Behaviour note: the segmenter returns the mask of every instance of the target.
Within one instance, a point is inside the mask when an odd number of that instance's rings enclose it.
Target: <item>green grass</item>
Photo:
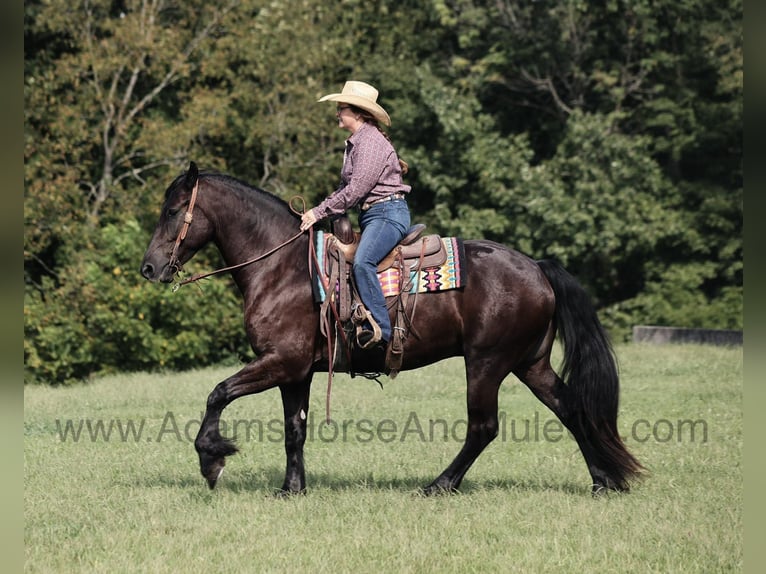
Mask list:
[[[617,347],[622,376],[620,429],[629,447],[652,472],[629,493],[594,500],[589,493],[589,476],[575,443],[549,422],[547,442],[543,434],[544,424],[553,418],[521,383],[510,377],[501,388],[500,411],[505,413],[505,435],[492,443],[467,475],[459,495],[423,498],[417,489],[431,481],[458,452],[463,431],[465,386],[459,358],[401,375],[393,382],[383,377],[384,391],[371,381],[338,375],[333,383],[332,412],[337,427],[323,425],[326,374],[315,376],[310,420],[315,433],[306,446],[308,494],[283,500],[272,496],[284,473],[279,391],[236,400],[224,413],[230,435],[236,430],[241,453],[230,458],[217,490],[209,491],[198,471],[193,439],[209,390],[234,369],[216,368],[177,374],[115,376],[71,388],[27,387],[25,391],[25,537],[27,572],[346,572],[369,571],[406,572],[725,572],[742,570],[742,350],[694,346],[629,346]],[[84,420],[132,422],[142,435],[122,440],[116,427],[107,442],[102,435],[92,441],[85,427],[78,441],[61,439],[59,424]],[[261,441],[256,435],[257,424],[265,425]]]

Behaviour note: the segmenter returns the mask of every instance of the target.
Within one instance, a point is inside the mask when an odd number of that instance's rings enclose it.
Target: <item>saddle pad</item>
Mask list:
[[[447,253],[447,260],[442,264],[437,266],[425,267],[419,271],[411,270],[409,280],[404,282],[405,286],[410,285],[409,293],[419,293],[434,292],[462,288],[465,284],[465,257],[463,241],[455,237],[443,237],[441,238]],[[385,297],[395,296],[399,294],[400,272],[398,268],[392,267],[383,272],[377,274]]]
[[[447,260],[439,266],[425,267],[418,272],[414,270],[410,272],[410,281],[403,284],[410,285],[409,293],[419,292],[424,293],[463,288],[465,284],[465,267],[466,263],[463,240],[454,237],[441,238],[447,252]],[[317,258],[321,262],[322,274],[321,279],[316,272],[312,273],[313,280],[312,284],[315,300],[320,303],[324,301],[327,295],[323,285],[328,279],[326,272],[326,245],[327,235],[319,229],[315,234]],[[377,274],[385,297],[391,297],[399,294],[400,276],[400,271],[394,267]],[[335,286],[336,292],[339,287]]]

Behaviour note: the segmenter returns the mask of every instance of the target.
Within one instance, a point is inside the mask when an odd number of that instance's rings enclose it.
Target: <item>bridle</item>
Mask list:
[[[193,211],[197,196],[199,184],[199,179],[197,179],[192,190],[191,197],[186,211],[184,215],[184,221],[180,231],[176,238],[175,243],[171,252],[168,265],[175,275],[183,269],[179,262],[177,255],[178,250],[181,243],[186,237],[189,227],[193,219]]]

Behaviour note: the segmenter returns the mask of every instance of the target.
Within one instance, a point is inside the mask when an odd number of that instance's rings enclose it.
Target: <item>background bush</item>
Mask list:
[[[29,292],[25,300],[25,371],[28,381],[66,383],[84,379],[94,374],[157,369],[186,370],[199,365],[241,360],[251,354],[244,335],[241,305],[238,295],[227,281],[203,281],[172,292],[169,287],[147,283],[137,271],[148,236],[133,219],[120,226],[108,225],[101,229],[93,250],[97,257],[85,257],[65,269],[66,282],[57,287],[47,278],[44,298],[39,292]]]

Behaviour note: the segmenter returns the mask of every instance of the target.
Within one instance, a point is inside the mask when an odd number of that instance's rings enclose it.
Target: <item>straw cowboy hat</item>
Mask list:
[[[374,118],[388,126],[392,125],[388,114],[377,102],[378,90],[366,83],[358,81],[347,81],[343,87],[342,92],[323,96],[317,102],[332,101],[349,104],[361,109],[368,111]]]

